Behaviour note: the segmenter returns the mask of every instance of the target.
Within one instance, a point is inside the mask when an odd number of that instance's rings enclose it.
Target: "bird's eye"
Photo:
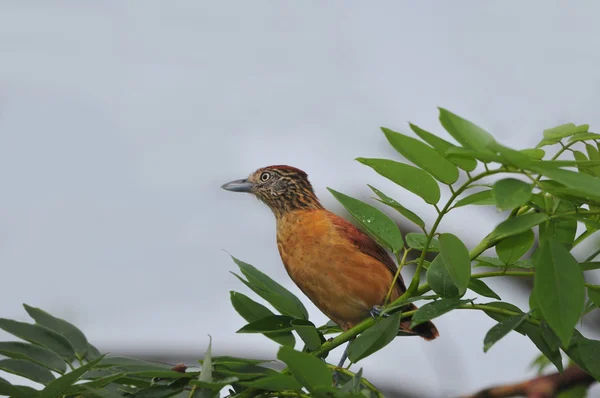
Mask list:
[[[263,172],[260,177],[260,180],[264,182],[265,181],[269,180],[269,179],[271,176],[272,175],[268,172]]]

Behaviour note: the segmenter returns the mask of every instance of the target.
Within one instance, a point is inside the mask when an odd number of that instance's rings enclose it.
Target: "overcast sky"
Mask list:
[[[0,317],[25,319],[21,303],[39,306],[78,325],[104,351],[195,353],[200,358],[212,334],[214,352],[274,357],[278,347],[265,337],[234,334],[244,323],[229,304],[229,290],[248,291],[229,271],[237,269],[225,251],[253,264],[302,297],[316,324],[327,320],[294,286],[282,266],[276,247],[274,218],[268,209],[250,196],[222,191],[219,185],[270,164],[290,164],[306,171],[326,207],[345,215],[325,187],[366,199],[368,182],[393,196],[432,223],[435,214],[430,206],[353,160],[359,156],[400,158],[385,142],[380,125],[408,133],[408,120],[447,138],[436,117],[440,105],[483,126],[505,144],[519,149],[536,145],[543,129],[567,122],[589,123],[593,132],[600,123],[600,4],[593,1],[415,2],[301,1],[204,2],[190,1],[146,2],[3,1],[0,6],[0,262],[5,272],[0,294]],[[434,343],[402,338],[360,364],[371,381],[407,383],[431,396],[457,395],[495,383],[522,380],[537,351],[527,339],[513,333],[484,355],[481,341],[493,322],[482,313],[465,311],[441,317],[437,322],[441,337]],[[492,208],[453,212],[440,227],[474,246],[501,218]],[[499,283],[490,283],[517,305],[527,309],[527,296]]]

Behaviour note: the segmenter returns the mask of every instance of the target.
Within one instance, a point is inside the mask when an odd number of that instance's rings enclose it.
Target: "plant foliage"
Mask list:
[[[385,138],[410,165],[397,159],[356,159],[382,176],[429,203],[435,219],[432,225],[391,197],[370,185],[378,200],[414,223],[423,233],[410,233],[403,239],[395,222],[380,209],[332,189],[331,193],[369,234],[394,254],[401,270],[410,251],[417,252],[416,270],[406,294],[385,306],[380,317],[370,318],[344,333],[336,324],[314,325],[300,299],[253,266],[233,257],[242,275],[234,275],[274,310],[235,290],[230,295],[232,305],[246,322],[237,333],[259,333],[281,346],[276,357],[288,367],[280,372],[273,370],[266,361],[212,355],[210,345],[199,370],[100,354],[78,328],[35,307],[24,305],[34,324],[0,318],[0,328],[21,340],[0,342],[0,370],[37,382],[38,388],[16,385],[0,378],[0,395],[18,397],[217,397],[223,389],[232,397],[307,396],[322,397],[383,397],[382,393],[363,376],[363,370],[339,369],[339,384],[332,385],[334,366],[322,360],[333,349],[351,340],[349,359],[355,363],[383,348],[397,338],[400,320],[411,320],[412,326],[458,310],[478,310],[497,322],[481,339],[484,352],[502,343],[501,339],[513,331],[526,337],[539,349],[541,355],[535,362],[540,368],[552,364],[562,372],[564,356],[600,381],[600,341],[585,338],[576,328],[589,313],[600,307],[600,287],[586,282],[585,273],[600,268],[600,262],[594,262],[600,250],[593,250],[583,259],[576,258],[571,251],[600,229],[600,135],[589,132],[589,125],[566,124],[545,130],[537,148],[513,149],[504,146],[481,127],[445,109],[440,109],[440,123],[458,144],[451,143],[411,123],[412,136],[382,128]],[[440,222],[451,211],[465,211],[466,206],[494,206],[507,217],[469,251],[463,237],[439,231]],[[502,299],[483,282],[483,278],[531,278],[534,286],[527,312]],[[404,311],[407,303],[422,301],[417,311]],[[494,248],[497,257],[482,256],[486,250]],[[424,271],[427,283],[419,284]],[[330,334],[337,334],[332,340],[324,337]],[[450,197],[442,201],[444,190]],[[434,258],[428,263],[427,253]]]

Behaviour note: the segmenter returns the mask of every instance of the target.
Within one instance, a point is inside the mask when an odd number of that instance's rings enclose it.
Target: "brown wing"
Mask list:
[[[382,247],[373,239],[346,220],[330,212],[330,218],[335,227],[340,229],[343,236],[347,236],[357,248],[362,252],[376,259],[385,265],[394,276],[397,270],[397,266],[386,250]],[[418,325],[411,329],[410,326],[410,320],[403,320],[400,325],[400,329],[408,332],[417,334],[429,341],[438,337],[439,333],[434,324],[430,321]],[[397,284],[402,294],[407,290],[401,275],[397,280]],[[407,305],[407,310],[415,310],[418,308],[412,303]]]
[[[329,217],[334,225],[342,232],[342,236],[348,237],[357,248],[362,252],[372,257],[386,265],[391,274],[395,275],[397,271],[397,266],[386,250],[373,239],[346,220],[338,216],[333,213],[329,213]],[[400,275],[397,281],[402,293],[406,291],[406,287],[401,275]]]

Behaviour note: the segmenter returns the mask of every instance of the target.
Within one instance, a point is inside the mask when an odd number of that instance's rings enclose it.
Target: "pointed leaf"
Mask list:
[[[491,328],[487,333],[484,339],[484,345],[483,349],[486,353],[494,344],[505,336],[511,331],[518,327],[527,318],[528,314],[522,314],[508,317]]]
[[[480,127],[465,119],[443,108],[439,108],[440,112],[439,118],[442,125],[459,143],[465,147],[484,152],[488,151],[489,145],[495,142],[493,136]]]
[[[403,246],[403,242],[401,234],[395,222],[388,216],[380,210],[359,200],[327,187],[332,194],[345,208],[375,240],[395,253],[399,252]]]
[[[597,286],[593,287],[589,286],[587,290],[588,294],[589,297],[596,306],[596,307],[600,308],[600,286]]]
[[[40,394],[39,398],[54,398],[61,395],[65,391],[78,380],[84,374],[91,369],[102,360],[103,357],[101,357],[84,365],[54,380],[48,384]]]
[[[42,326],[21,322],[3,318],[0,318],[0,328],[28,342],[45,347],[59,355],[63,358],[69,361],[73,360],[75,357],[75,352],[71,344],[62,336],[53,331]]]
[[[296,351],[292,348],[288,347],[281,347],[278,352],[277,358],[285,363],[288,367],[293,375],[311,394],[319,388],[330,387],[332,383],[332,373],[324,362],[320,359],[310,354]]]
[[[572,123],[567,123],[548,129],[544,130],[543,134],[544,138],[549,139],[554,139],[558,141],[563,138],[578,134],[587,132],[590,126],[586,124],[578,126]]]
[[[587,132],[589,133],[583,133],[572,136],[568,141],[569,143],[581,141],[590,140],[596,140],[600,139],[600,134],[592,133]]]
[[[0,354],[13,359],[26,359],[36,363],[59,373],[64,373],[66,369],[66,362],[59,356],[55,353],[43,347],[22,342],[0,342]]]
[[[396,210],[405,217],[423,229],[425,228],[425,224],[423,220],[417,215],[413,212],[406,208],[396,201],[370,185],[369,186],[380,199],[378,200],[382,203]]]
[[[413,124],[410,124],[411,129],[422,139],[430,145],[441,155],[445,157],[445,153],[452,148],[456,148],[456,146],[447,141],[432,134]],[[452,159],[447,159],[451,162],[462,169],[466,171],[471,171],[475,169],[477,165],[477,161],[473,158],[456,158]]]
[[[540,162],[530,168],[534,171],[552,179],[562,184],[566,187],[570,189],[570,192],[579,196],[596,200],[600,200],[600,178],[595,177],[585,174],[567,170],[564,170],[550,165],[546,165]]]
[[[455,204],[455,208],[464,206],[469,205],[496,205],[496,201],[493,195],[493,190],[484,190],[479,192],[478,192],[465,197],[460,200]]]
[[[460,296],[459,290],[456,286],[451,277],[448,270],[452,266],[446,265],[442,255],[437,255],[431,263],[427,270],[426,277],[427,282],[431,287],[434,292],[444,298],[459,298]]]
[[[23,377],[38,383],[47,384],[56,378],[52,374],[48,369],[37,364],[23,359],[4,359],[0,361],[0,370]]]
[[[358,161],[374,169],[376,172],[424,199],[427,203],[436,204],[440,198],[440,189],[436,181],[427,172],[412,166],[386,159],[377,159],[357,158]]]
[[[459,175],[457,167],[452,163],[447,160],[431,147],[418,140],[396,132],[386,128],[381,129],[390,143],[398,152],[417,166],[428,172],[439,181],[448,184],[452,184],[457,181]]]
[[[27,386],[13,385],[4,379],[0,378],[0,396],[9,396],[12,398],[34,398],[38,396],[38,391],[32,388]]]
[[[427,239],[427,235],[420,233],[409,233],[405,236],[406,242],[408,247],[419,250],[424,250]],[[437,239],[433,238],[428,246],[427,252],[439,252],[439,243]]]
[[[500,210],[506,210],[526,204],[530,200],[532,193],[532,185],[516,179],[510,178],[497,181],[493,186],[492,192],[497,206]]]
[[[284,315],[288,315],[297,318],[304,319],[308,319],[308,314],[306,309],[300,300],[289,291],[268,276],[251,265],[231,256],[242,272],[247,279],[247,286],[260,296],[266,300]]]
[[[44,326],[66,338],[75,350],[79,358],[84,358],[87,352],[88,344],[86,337],[78,328],[63,319],[57,318],[38,308],[23,304],[24,307],[28,314],[35,320],[37,324]]]
[[[541,149],[536,148],[532,149],[524,149],[519,151],[533,159],[537,160],[541,160],[545,155],[545,151]]]
[[[525,232],[535,226],[547,220],[548,216],[543,213],[528,213],[520,216],[510,218],[498,225],[490,235],[490,239],[502,239]]]
[[[533,291],[542,314],[549,325],[561,340],[565,346],[569,343],[575,326],[583,309],[585,298],[584,278],[581,269],[574,258],[563,246],[552,240],[542,240],[536,262],[536,272]]]
[[[535,237],[533,231],[530,229],[526,231],[506,238],[502,240],[496,245],[495,249],[498,256],[505,264],[513,264],[529,251],[533,245]]]
[[[417,325],[438,317],[459,307],[464,304],[468,303],[472,300],[448,299],[441,299],[424,305],[416,311],[412,318],[411,328],[413,328]]]
[[[358,336],[355,340],[350,343],[348,350],[348,356],[353,363],[355,363],[381,349],[391,342],[396,336],[400,327],[401,313],[398,312],[385,318],[381,318],[377,323]]]
[[[489,286],[479,279],[471,279],[469,285],[469,289],[485,297],[494,298],[500,300],[500,296],[492,290]]]
[[[576,235],[577,227],[577,219],[553,219],[548,222],[540,224],[539,228],[540,240],[547,239],[551,239],[556,242],[562,244],[567,250],[571,250]]]
[[[264,333],[281,332],[293,330],[293,327],[289,324],[294,318],[286,316],[276,315],[272,315],[252,322],[246,325],[239,329],[236,333]]]
[[[240,315],[248,322],[253,322],[266,317],[273,316],[273,312],[261,304],[258,303],[241,293],[231,291],[230,294],[231,301],[233,306]],[[282,345],[291,346],[295,346],[295,338],[291,332],[283,332],[279,333],[270,333],[265,336]]]
[[[291,321],[291,325],[304,342],[309,351],[313,351],[319,348],[325,340],[319,333],[317,329],[313,323],[307,320],[295,319]]]
[[[444,264],[447,268],[449,275],[457,288],[461,297],[466,292],[470,279],[471,269],[469,251],[461,240],[453,234],[447,233],[442,233],[439,237],[440,254],[444,260]]]

